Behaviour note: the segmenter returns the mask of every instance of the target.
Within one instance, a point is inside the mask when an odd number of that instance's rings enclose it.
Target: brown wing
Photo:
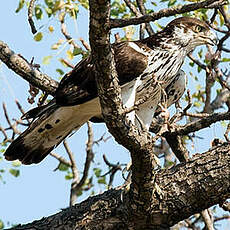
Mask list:
[[[90,55],[89,57],[79,62],[73,70],[64,76],[60,83],[55,96],[57,104],[63,106],[67,106],[80,104],[97,97],[97,89],[95,79],[95,66]],[[122,85],[136,78],[143,72],[147,65],[147,57],[143,54],[135,50],[130,46],[129,47],[129,42],[124,42],[118,43],[112,45],[114,52],[115,61],[120,85]],[[140,45],[140,42],[136,42],[137,45]],[[145,48],[148,49],[148,47]]]

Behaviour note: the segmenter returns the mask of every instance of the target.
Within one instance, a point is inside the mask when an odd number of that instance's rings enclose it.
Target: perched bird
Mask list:
[[[215,45],[217,41],[216,35],[206,23],[195,18],[187,17],[181,17],[172,21],[161,31],[145,39],[136,41],[128,41],[112,44],[121,92],[123,106],[129,108],[142,99],[148,94],[147,99],[139,105],[138,110],[127,113],[127,119],[140,128],[144,126],[148,130],[152,121],[155,112],[159,113],[158,105],[164,98],[166,91],[169,106],[178,100],[184,92],[186,83],[184,72],[180,69],[187,54],[193,50],[197,46],[206,44]],[[46,105],[33,109],[24,115],[24,118],[36,118],[27,129],[18,137],[13,141],[4,154],[7,160],[14,160],[18,159],[25,164],[39,163],[66,137],[74,130],[78,129],[86,122],[91,119],[95,121],[101,119],[101,109],[99,101],[95,79],[95,68],[94,60],[89,56],[77,64],[75,68],[64,76],[60,83],[53,100]]]

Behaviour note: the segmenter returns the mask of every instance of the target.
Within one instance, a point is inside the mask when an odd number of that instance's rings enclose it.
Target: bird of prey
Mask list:
[[[119,83],[121,87],[121,94],[123,106],[130,109],[136,102],[145,97],[147,93],[150,95],[143,103],[139,105],[138,109],[127,114],[127,119],[140,128],[143,127],[148,130],[152,121],[155,112],[159,112],[158,104],[163,100],[163,91],[166,92],[169,106],[178,100],[184,92],[186,83],[184,71],[180,70],[185,58],[187,54],[195,49],[195,47],[206,44],[215,45],[217,41],[216,35],[210,28],[207,23],[195,18],[187,17],[181,17],[173,20],[161,31],[147,38],[136,41],[128,41],[112,44]],[[14,160],[18,159],[25,164],[39,163],[66,137],[74,130],[79,129],[83,124],[89,120],[100,120],[102,116],[95,78],[95,68],[94,60],[89,56],[77,64],[75,68],[64,76],[57,89],[53,100],[46,105],[33,109],[26,114],[23,118],[35,118],[30,126],[18,137],[9,146],[4,155],[7,160]]]

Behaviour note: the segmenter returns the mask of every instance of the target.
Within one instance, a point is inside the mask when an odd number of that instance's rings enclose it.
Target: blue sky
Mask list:
[[[25,223],[53,214],[68,206],[70,190],[70,182],[64,179],[64,173],[57,171],[53,171],[57,166],[58,162],[50,156],[39,165],[25,166],[20,166],[20,177],[16,178],[8,173],[3,174],[3,179],[7,182],[4,184],[0,181],[0,217],[5,223],[9,222],[10,224]],[[18,1],[5,1],[1,4],[0,11],[0,22],[1,34],[0,39],[8,44],[12,50],[22,55],[28,60],[35,56],[35,63],[40,63],[42,72],[46,73],[56,79],[60,76],[54,69],[62,67],[56,59],[65,54],[56,52],[50,50],[51,45],[56,42],[60,37],[59,28],[55,19],[42,20],[41,24],[36,26],[44,33],[44,39],[40,42],[35,42],[27,21],[27,12],[25,8],[16,15],[15,11]],[[15,98],[19,100],[25,110],[35,106],[27,103],[29,85],[21,78],[7,68],[4,64],[0,64],[0,103],[5,102],[7,106],[10,116],[16,118],[21,115],[18,111],[14,102]],[[94,146],[95,156],[94,168],[101,160],[104,153],[112,163],[120,162],[125,163],[129,162],[129,158],[128,151],[122,147],[117,145],[112,138],[105,143],[102,142],[99,147]],[[86,127],[82,127],[75,135],[68,140],[74,153],[79,170],[82,171],[85,157]],[[212,125],[213,129],[205,129],[198,134],[206,139],[202,140],[196,140],[194,144],[195,148],[190,148],[191,152],[203,152],[209,148],[211,140],[217,135],[223,137],[224,129],[218,125]],[[73,36],[77,37],[81,36],[87,40],[88,24],[88,18],[85,10],[83,11],[77,21],[77,28],[70,24],[69,29]],[[94,131],[95,139],[98,139],[106,130],[104,125],[94,125]],[[42,65],[42,58],[51,54],[54,56],[50,65]],[[5,122],[1,105],[0,106],[0,125],[6,126]],[[0,163],[0,168],[9,169],[12,164],[4,161]],[[54,35],[50,35],[47,28],[50,25],[55,25],[55,30]],[[62,145],[53,151],[65,156]],[[194,91],[195,89],[193,80],[189,79],[189,87]],[[116,176],[115,185],[120,183],[121,174]],[[190,70],[187,63],[183,69],[188,72]],[[105,173],[107,169],[102,162],[101,164]],[[104,188],[98,187],[95,192],[99,192]],[[82,196],[81,200],[86,198],[86,196]],[[65,69],[66,72],[70,70]]]

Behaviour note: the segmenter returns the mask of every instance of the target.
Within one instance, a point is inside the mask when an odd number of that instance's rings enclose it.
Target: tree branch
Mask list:
[[[156,192],[155,188],[151,186],[149,190],[149,185],[154,185],[154,174],[149,173],[157,166],[156,157],[153,152],[153,145],[154,141],[151,135],[147,132],[139,130],[126,120],[126,115],[123,108],[120,94],[121,90],[118,84],[117,75],[115,68],[115,64],[110,44],[109,29],[109,18],[110,2],[105,0],[98,2],[94,0],[90,0],[90,42],[93,60],[95,60],[96,72],[96,77],[98,88],[98,92],[100,100],[103,116],[110,133],[114,136],[117,142],[125,147],[130,151],[132,159],[132,181],[130,193],[131,200],[129,211],[141,216],[140,219],[145,220],[145,214],[150,206],[152,197],[152,194]],[[143,210],[139,213],[139,207],[142,204]],[[133,221],[141,225],[137,218]]]
[[[143,23],[148,23],[148,22],[157,20],[163,17],[167,17],[192,11],[202,8],[210,8],[212,3],[217,3],[212,7],[215,8],[217,4],[218,5],[220,6],[228,3],[224,0],[207,0],[202,2],[189,4],[186,5],[163,9],[158,11],[151,14],[147,14],[139,17],[134,18],[118,19],[111,19],[110,22],[110,26],[111,28],[124,27],[130,25],[135,25]]]
[[[168,229],[179,221],[187,218],[192,215],[210,207],[216,204],[220,204],[230,197],[230,143],[225,143],[202,154],[197,154],[185,164],[183,163],[169,169],[160,171],[156,176],[156,180],[160,185],[164,197],[161,200],[158,196],[154,196],[147,216],[148,220],[147,224],[142,225],[143,229]],[[73,229],[129,229],[133,226],[129,219],[127,205],[122,198],[124,196],[124,192],[122,188],[117,188],[96,196],[90,197],[85,201],[70,208],[68,208],[57,214],[23,226],[16,226],[14,229],[20,230],[25,229],[54,229],[58,230]]]
[[[7,44],[2,41],[0,41],[0,60],[5,63],[8,67],[9,69],[13,70],[16,74],[20,75],[23,79],[27,81],[34,86],[48,93],[49,94],[54,95],[56,89],[58,85],[58,82],[54,80],[47,75],[42,73],[31,64],[25,59],[20,55],[16,54],[9,48]]]

